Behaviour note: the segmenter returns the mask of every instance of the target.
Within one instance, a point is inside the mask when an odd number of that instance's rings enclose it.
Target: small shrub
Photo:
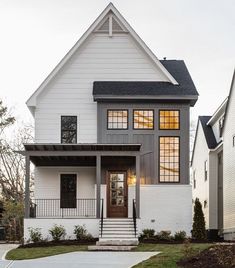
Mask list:
[[[157,234],[159,240],[163,240],[167,241],[172,240],[171,233],[171,231],[167,231],[163,230]]]
[[[60,225],[59,226],[55,224],[49,231],[50,235],[51,235],[53,240],[56,241],[58,241],[65,237],[66,233],[64,226]]]
[[[188,258],[193,256],[194,252],[193,248],[190,243],[190,240],[185,240],[185,242],[183,248],[183,253],[185,258]]]
[[[140,237],[143,238],[150,239],[148,238],[153,238],[155,234],[155,230],[153,229],[143,229],[141,234]]]
[[[176,232],[174,236],[174,240],[177,241],[184,241],[186,238],[186,232],[184,231],[178,231],[180,232]]]
[[[42,237],[41,228],[35,228],[29,227],[28,230],[29,230],[30,240],[31,241],[34,243],[36,243],[42,241]]]
[[[76,235],[76,239],[79,240],[92,240],[93,238],[93,236],[87,232],[87,228],[86,230],[85,225],[76,225],[74,228],[74,234]]]

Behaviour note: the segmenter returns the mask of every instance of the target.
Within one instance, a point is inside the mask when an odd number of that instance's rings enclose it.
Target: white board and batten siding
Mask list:
[[[92,143],[97,142],[97,109],[96,102],[94,102],[92,93],[94,81],[168,81],[164,74],[158,68],[144,51],[136,43],[129,33],[115,34],[111,37],[106,34],[102,34],[92,33],[89,37],[62,68],[50,82],[39,96],[37,96],[37,103],[35,111],[35,140],[39,143],[56,143],[60,142],[60,121],[61,115],[78,115],[78,135],[77,139],[78,143]]]
[[[225,239],[235,239],[235,146],[233,146],[233,138],[235,135],[235,83],[233,83],[233,87],[231,90],[229,102],[226,114],[226,119],[223,132],[224,144],[223,146],[224,150],[224,171],[223,175],[224,179],[224,235]]]

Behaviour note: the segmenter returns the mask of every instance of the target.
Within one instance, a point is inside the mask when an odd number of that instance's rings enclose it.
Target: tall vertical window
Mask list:
[[[222,137],[222,133],[224,121],[224,117],[223,117],[219,119],[219,136]]]
[[[205,181],[207,181],[208,175],[208,162],[207,159],[204,163],[204,173]]]
[[[235,134],[233,137],[233,141],[232,139],[233,143],[233,147],[235,147]]]
[[[76,174],[61,174],[61,186],[60,203],[60,207],[63,208],[76,208],[76,203],[77,179]]]
[[[77,116],[61,116],[61,143],[77,143]]]
[[[159,113],[159,129],[163,130],[174,129],[176,130],[180,128],[180,111],[178,110],[160,110]]]
[[[160,182],[179,182],[179,178],[180,174],[179,170],[180,166],[180,141],[179,137],[159,137],[159,167],[160,175],[159,173],[160,178]]]
[[[193,186],[195,190],[196,187],[196,171],[194,169],[193,174]]]
[[[154,110],[134,110],[133,113],[133,125],[134,129],[153,129],[154,127]]]
[[[128,127],[128,110],[108,110],[107,113],[107,125],[108,129],[127,129]]]

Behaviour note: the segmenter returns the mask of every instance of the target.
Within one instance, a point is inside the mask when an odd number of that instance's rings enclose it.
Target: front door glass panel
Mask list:
[[[124,191],[125,181],[125,177],[123,173],[111,173],[110,176],[110,205],[113,206],[124,206]]]

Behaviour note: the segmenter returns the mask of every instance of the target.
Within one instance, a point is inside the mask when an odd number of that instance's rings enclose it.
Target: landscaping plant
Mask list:
[[[155,230],[153,229],[143,229],[141,235],[140,233],[140,238],[145,238],[146,239],[153,238],[155,234]]]
[[[194,211],[193,224],[192,235],[193,239],[201,240],[205,240],[206,238],[205,220],[204,215],[202,210],[202,206],[198,198],[196,198],[194,207]]]
[[[74,228],[74,234],[76,235],[76,239],[79,240],[91,240],[93,239],[92,235],[88,233],[86,227],[85,229],[85,225],[76,225]]]
[[[42,237],[41,228],[35,228],[29,227],[28,230],[29,230],[30,240],[31,241],[34,243],[36,243],[42,241]]]
[[[178,231],[180,232],[176,232],[174,236],[174,240],[177,241],[184,241],[186,238],[186,232],[184,231]]]
[[[66,232],[64,226],[60,225],[59,226],[55,224],[49,231],[49,232],[52,237],[53,241],[58,241],[62,239],[64,239],[64,238],[66,234]]]
[[[172,240],[171,231],[162,230],[162,231],[157,234],[159,240],[169,241]]]

